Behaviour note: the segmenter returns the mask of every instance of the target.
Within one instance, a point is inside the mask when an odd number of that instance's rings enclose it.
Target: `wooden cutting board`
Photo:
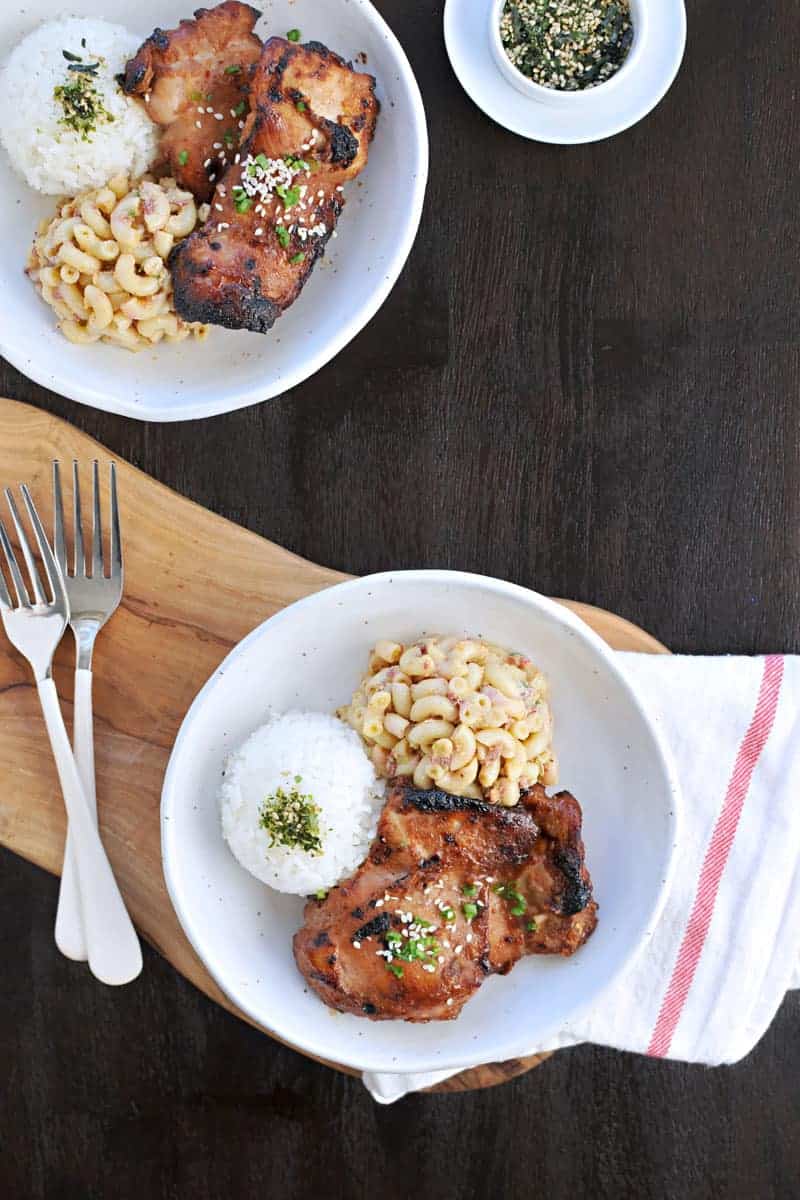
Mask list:
[[[314,565],[184,499],[129,465],[118,461],[126,574],[125,595],[120,609],[101,635],[95,659],[94,694],[98,801],[103,839],[138,930],[184,975],[215,1001],[241,1017],[207,973],[182,932],[165,890],[160,861],[159,806],[162,780],[174,737],[194,696],[232,647],[260,622],[293,601],[346,578],[338,572]],[[52,873],[60,874],[65,832],[63,805],[29,669],[0,634],[0,843]],[[51,527],[50,460],[108,460],[108,451],[67,423],[43,411],[0,398],[0,487],[27,481],[47,527]],[[565,601],[614,648],[659,653],[666,649],[649,635],[623,619],[591,606]],[[537,1065],[547,1054],[467,1070],[436,1089],[454,1091],[501,1083]],[[64,640],[56,660],[56,681],[68,721],[71,716],[73,653],[71,636]]]

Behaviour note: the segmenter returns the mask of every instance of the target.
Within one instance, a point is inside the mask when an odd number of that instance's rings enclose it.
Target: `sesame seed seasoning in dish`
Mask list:
[[[507,0],[500,18],[500,34],[503,47],[511,63],[528,78],[542,86],[563,91],[578,91],[599,86],[618,71],[627,57],[633,38],[633,28],[629,0]]]
[[[548,104],[584,108],[610,89],[617,90],[620,81],[630,76],[645,44],[648,30],[647,13],[643,0],[494,0],[491,12],[490,43],[496,66],[506,80],[527,97]]]

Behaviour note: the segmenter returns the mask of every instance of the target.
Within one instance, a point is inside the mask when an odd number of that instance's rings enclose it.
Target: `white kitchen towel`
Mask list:
[[[713,1065],[736,1062],[746,1055],[764,1034],[789,988],[800,987],[800,657],[688,657],[619,653],[620,662],[672,751],[682,785],[683,815],[677,868],[662,918],[624,977],[603,995],[594,1011],[565,1026],[544,1044],[530,1046],[530,1053],[590,1042],[641,1053]],[[421,1075],[365,1073],[362,1080],[377,1102],[388,1103],[447,1078],[452,1070]]]

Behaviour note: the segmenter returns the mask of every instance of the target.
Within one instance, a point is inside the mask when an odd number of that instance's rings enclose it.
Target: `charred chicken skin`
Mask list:
[[[568,791],[548,796],[541,784],[524,793],[517,807],[505,808],[436,791],[422,791],[394,784],[381,815],[377,836],[363,865],[322,900],[309,900],[293,945],[297,966],[324,1003],[338,1010],[377,1019],[420,1021],[453,1019],[490,973],[507,973],[524,954],[572,954],[591,936],[598,918],[585,865],[580,805]]]
[[[253,30],[261,12],[236,0],[227,0],[212,9],[197,9],[194,20],[182,20],[177,29],[166,31],[157,28],[126,65],[123,86],[127,94],[141,98],[151,119],[164,128],[161,141],[163,156],[179,185],[193,193],[198,203],[209,201],[215,185],[237,153],[244,123],[250,110],[249,89],[251,70],[261,55],[262,43]]]
[[[355,70],[320,43],[295,44],[279,37],[267,40],[251,81],[251,110],[243,131],[238,159],[218,182],[206,224],[177,246],[170,260],[176,309],[183,319],[265,332],[299,294],[332,233],[344,204],[343,186],[364,168],[378,113],[373,77]]]

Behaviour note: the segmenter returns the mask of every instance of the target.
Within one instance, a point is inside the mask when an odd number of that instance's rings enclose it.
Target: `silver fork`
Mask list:
[[[69,603],[61,574],[26,485],[21,490],[52,596],[48,598],[12,493],[4,489],[33,592],[32,601],[6,530],[0,518],[0,542],[16,596],[15,606],[0,569],[0,615],[10,641],[29,662],[34,676],[68,814],[80,884],[81,903],[90,969],[102,981],[119,985],[138,976],[142,965],[141,949],[97,831],[69,742],[52,676],[52,660],[69,618]]]
[[[54,531],[53,549],[65,584],[70,610],[69,622],[76,643],[76,663],[74,687],[73,751],[95,823],[97,819],[92,700],[92,657],[97,634],[119,605],[123,586],[123,564],[115,465],[111,462],[109,475],[111,520],[109,576],[105,574],[98,461],[92,463],[92,524],[91,575],[87,574],[87,564],[84,545],[78,461],[72,463],[74,544],[73,571],[68,570],[63,501],[59,462],[53,461]],[[56,943],[65,956],[78,961],[87,960],[88,952],[83,922],[72,834],[68,828],[55,928]]]

